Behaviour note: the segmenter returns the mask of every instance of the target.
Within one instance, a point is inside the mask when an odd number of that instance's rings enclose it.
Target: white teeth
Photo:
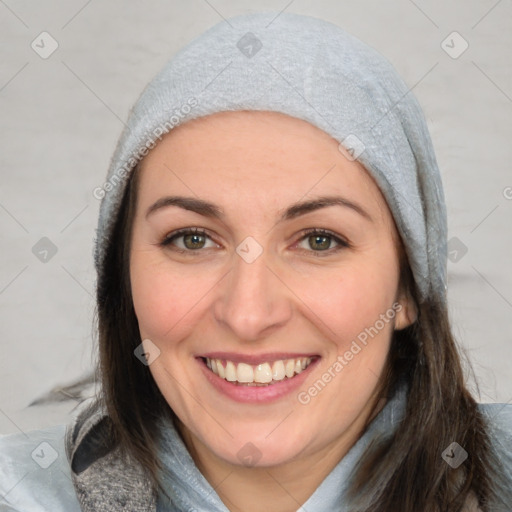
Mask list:
[[[279,361],[275,361],[272,367],[272,379],[276,381],[284,380],[285,376],[285,369],[284,364],[282,360],[277,360]]]
[[[244,363],[239,363],[237,366],[237,378],[238,382],[245,383],[249,383],[254,382],[254,372],[253,368],[249,365]]]
[[[254,381],[260,383],[268,383],[272,381],[272,371],[270,366],[267,362],[262,364],[259,364],[254,372]]]
[[[288,378],[289,378],[293,377],[295,370],[295,361],[293,360],[287,360],[285,366],[285,373]]]
[[[206,358],[206,366],[214,373],[220,377],[230,382],[236,382],[247,385],[267,384],[293,377],[294,375],[299,374],[307,368],[311,362],[313,358],[302,358],[282,360],[277,360],[272,363],[266,362],[254,366],[244,363],[240,363],[236,364],[232,361]]]
[[[236,368],[233,362],[229,361],[227,361],[225,371],[225,377],[227,381],[233,382],[237,380],[237,375]]]

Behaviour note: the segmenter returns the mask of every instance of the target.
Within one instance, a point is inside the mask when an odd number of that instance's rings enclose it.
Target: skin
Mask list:
[[[188,122],[172,130],[141,162],[139,188],[130,249],[130,274],[134,304],[142,339],[150,339],[161,352],[149,368],[160,390],[180,421],[180,432],[196,464],[231,511],[294,511],[304,503],[360,436],[366,421],[384,405],[375,401],[393,330],[408,326],[417,318],[414,304],[399,288],[399,238],[391,213],[377,185],[359,162],[348,159],[331,136],[302,120],[273,112],[224,112]],[[196,355],[215,350],[249,354],[293,352],[318,354],[320,359],[298,391],[307,391],[350,347],[353,340],[398,301],[402,308],[307,405],[300,404],[295,391],[271,404],[237,403],[217,391],[198,369]],[[334,193],[361,206],[372,220],[347,207],[333,205],[278,223],[281,211],[296,202]],[[180,195],[208,200],[223,209],[226,217],[219,221],[173,205],[158,210],[146,217],[147,209],[165,195]],[[182,237],[166,247],[159,245],[170,233],[189,227],[204,228],[208,233],[201,249],[177,250],[198,246]],[[350,244],[347,248],[328,238],[322,252],[302,230],[323,227]],[[250,264],[237,254],[236,247],[249,235],[263,247],[263,253]],[[243,467],[236,453],[250,441],[262,456],[254,466]]]

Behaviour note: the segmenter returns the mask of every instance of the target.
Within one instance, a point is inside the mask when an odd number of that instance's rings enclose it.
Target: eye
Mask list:
[[[196,228],[184,228],[167,235],[159,245],[163,247],[172,246],[178,252],[185,253],[200,252],[201,249],[206,249],[219,246],[211,238],[204,229]],[[319,256],[329,255],[344,248],[351,247],[349,243],[328,230],[316,228],[312,228],[303,231],[299,243],[307,243],[309,248],[302,247],[303,250],[314,253]],[[214,245],[206,246],[208,240]],[[338,244],[332,248],[332,243]],[[180,241],[180,243],[175,242]]]
[[[324,229],[312,228],[303,232],[303,236],[300,240],[301,242],[306,242],[316,255],[323,256],[323,254],[317,254],[320,253],[328,253],[324,255],[331,254],[342,249],[350,246],[349,243],[333,233]],[[334,247],[331,247],[332,241],[338,245]],[[311,249],[306,248],[307,251],[311,252]]]
[[[205,230],[197,228],[186,228],[170,234],[159,244],[164,247],[171,245],[175,245],[175,247],[178,252],[187,252],[196,251],[205,248],[206,241],[211,239]],[[174,244],[175,240],[182,239],[182,245]],[[213,246],[218,245],[213,242]]]

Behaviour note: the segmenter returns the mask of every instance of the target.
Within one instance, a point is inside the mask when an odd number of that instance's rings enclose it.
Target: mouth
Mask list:
[[[319,358],[316,356],[299,357],[260,362],[256,364],[251,364],[224,359],[211,357],[202,357],[200,358],[209,371],[232,385],[248,387],[268,387],[291,380],[302,373],[314,362]]]

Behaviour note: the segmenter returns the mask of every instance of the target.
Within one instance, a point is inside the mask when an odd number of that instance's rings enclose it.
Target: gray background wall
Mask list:
[[[425,110],[444,180],[448,208],[451,257],[449,264],[449,305],[455,329],[477,372],[481,401],[510,401],[512,397],[512,169],[512,75],[510,61],[512,50],[512,2],[508,0],[422,0],[296,1],[282,0],[255,1],[198,0],[186,1],[54,0],[43,1],[0,0],[0,344],[0,433],[15,432],[66,421],[74,403],[26,408],[32,400],[58,384],[68,382],[90,370],[95,360],[93,325],[95,275],[92,254],[99,203],[91,193],[103,180],[126,114],[147,82],[179,48],[224,17],[260,10],[283,10],[311,15],[336,23],[380,51],[390,60],[411,87]],[[49,56],[53,44],[59,47]]]

